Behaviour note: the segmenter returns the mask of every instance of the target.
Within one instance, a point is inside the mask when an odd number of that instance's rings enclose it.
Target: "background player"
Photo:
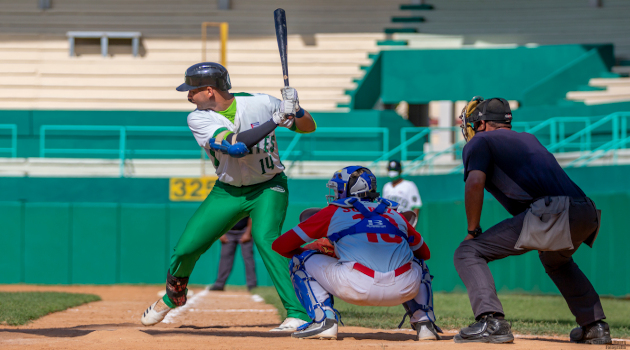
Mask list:
[[[280,159],[274,130],[279,124],[296,132],[309,133],[315,131],[316,125],[310,114],[300,107],[297,92],[291,87],[282,88],[282,101],[265,94],[230,94],[231,84],[227,70],[218,63],[204,62],[189,67],[185,74],[185,83],[177,87],[177,91],[188,91],[188,100],[198,108],[188,115],[188,124],[199,145],[205,149],[216,170],[218,181],[211,192],[189,221],[175,248],[167,274],[166,293],[164,297],[151,305],[145,312],[141,320],[144,325],[152,325],[162,321],[171,309],[185,304],[188,280],[199,257],[220,237],[244,217],[250,216],[252,220],[252,236],[287,312],[287,319],[276,330],[294,330],[309,319],[296,297],[286,268],[288,261],[271,250],[271,244],[278,237],[285,218],[288,201],[287,179]]]
[[[223,291],[227,280],[232,270],[237,246],[240,244],[241,248],[241,253],[244,261],[246,276],[246,281],[247,289],[250,290],[257,286],[257,279],[255,269],[255,263],[253,253],[253,243],[251,233],[252,223],[250,217],[242,219],[224,235],[220,237],[221,247],[221,254],[217,278],[213,285],[207,289],[214,291]]]
[[[383,188],[383,198],[391,200],[399,204],[398,211],[400,212],[413,211],[418,219],[422,205],[422,201],[417,187],[414,182],[402,179],[402,168],[401,163],[397,160],[391,160],[388,164],[388,176],[393,180],[385,184]],[[414,221],[413,225],[416,226]]]
[[[412,327],[417,330],[419,340],[439,339],[436,329],[432,305],[431,277],[424,260],[431,258],[429,249],[418,232],[396,210],[398,204],[379,197],[376,191],[376,179],[369,169],[358,166],[350,166],[336,172],[327,187],[334,193],[326,198],[333,201],[328,206],[284,234],[274,242],[273,249],[284,256],[292,258],[290,265],[291,274],[296,293],[312,320],[310,324],[301,326],[292,336],[298,338],[336,339],[338,324],[337,312],[333,307],[333,295],[355,305],[392,306],[403,304],[411,318]],[[309,246],[302,248],[303,244],[317,239],[330,240],[334,245],[334,251],[321,250],[332,255],[320,254]]]

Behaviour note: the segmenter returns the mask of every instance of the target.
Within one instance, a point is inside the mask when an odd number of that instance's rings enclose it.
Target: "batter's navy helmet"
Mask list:
[[[203,63],[198,63],[188,68],[185,73],[185,82],[176,88],[177,91],[187,91],[202,87],[211,86],[223,91],[228,91],[231,87],[230,78],[226,68],[217,63],[211,62],[201,62]]]

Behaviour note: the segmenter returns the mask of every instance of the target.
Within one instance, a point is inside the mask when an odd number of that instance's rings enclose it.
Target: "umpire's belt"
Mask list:
[[[359,263],[355,262],[352,268],[372,278],[376,277],[375,276],[375,271]],[[411,268],[411,262],[409,262],[394,270],[394,276],[398,276],[410,270]]]

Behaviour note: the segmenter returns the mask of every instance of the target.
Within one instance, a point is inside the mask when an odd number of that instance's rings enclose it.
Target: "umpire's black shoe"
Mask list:
[[[573,329],[570,333],[570,341],[575,343],[598,344],[612,344],[612,340],[610,335],[609,326],[606,322],[600,320],[592,323],[586,326],[578,327]]]
[[[503,319],[499,319],[495,318],[491,315],[484,315],[476,322],[467,327],[460,330],[459,334],[455,335],[454,340],[455,343],[478,342],[485,343],[513,343],[514,337],[511,331],[511,326],[509,322]]]

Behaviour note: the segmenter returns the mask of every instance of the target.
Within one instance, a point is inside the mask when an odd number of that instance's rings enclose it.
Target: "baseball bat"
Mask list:
[[[287,31],[285,11],[279,8],[274,11],[274,18],[276,34],[278,46],[281,62],[283,74],[284,84],[285,86],[289,86],[288,68],[287,57]]]

